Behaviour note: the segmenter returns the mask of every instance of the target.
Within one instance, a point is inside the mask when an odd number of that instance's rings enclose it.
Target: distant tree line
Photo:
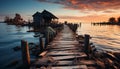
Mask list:
[[[109,23],[120,23],[120,17],[119,17],[116,19],[115,17],[111,17],[110,19],[109,17]]]
[[[8,23],[9,24],[21,24],[25,23],[25,22],[21,16],[20,14],[16,13],[14,18],[11,18],[7,16],[5,17],[4,22]]]

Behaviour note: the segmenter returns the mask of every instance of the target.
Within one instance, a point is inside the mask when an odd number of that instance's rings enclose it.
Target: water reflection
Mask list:
[[[120,41],[119,43],[120,39],[120,31],[119,33],[120,29],[120,26],[116,25],[96,25],[86,24],[82,24],[81,27],[78,28],[78,32],[76,33],[84,35],[82,34],[90,34],[92,37],[91,41],[95,44],[98,49],[108,50],[107,51],[119,52],[120,48]]]
[[[33,29],[28,27],[24,27],[18,26],[8,25],[4,23],[0,23],[0,69],[4,69],[4,68],[6,65],[6,63],[9,63],[14,60],[21,60],[21,51],[16,51],[16,53],[13,49],[14,47],[19,46],[20,46],[20,41],[23,39],[29,42],[37,43],[40,41],[38,39],[33,37],[34,33],[32,32],[27,32],[25,31],[31,30]]]

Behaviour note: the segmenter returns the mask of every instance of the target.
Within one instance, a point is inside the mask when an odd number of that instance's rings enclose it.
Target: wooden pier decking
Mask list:
[[[81,44],[76,40],[75,35],[69,28],[67,25],[64,25],[64,29],[58,34],[50,44],[48,44],[46,51],[45,51],[41,54],[45,56],[41,57],[38,57],[36,61],[30,66],[30,69],[97,69],[95,60],[89,59],[88,59],[86,54],[83,52],[83,48],[82,45],[84,44]]]

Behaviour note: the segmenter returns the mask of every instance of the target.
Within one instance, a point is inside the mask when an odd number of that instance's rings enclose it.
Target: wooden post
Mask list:
[[[49,31],[47,31],[47,38],[46,36],[47,40],[47,45],[49,43],[50,39],[49,35],[50,35]]]
[[[52,34],[52,41],[54,39],[55,35],[54,31]]]
[[[43,51],[43,42],[42,37],[39,37],[40,49],[40,51]]]
[[[47,41],[45,37],[42,38],[43,49],[45,49],[47,45],[46,41]]]
[[[53,39],[53,34],[51,32],[51,37],[50,41],[54,40]]]
[[[56,37],[56,32],[55,33],[54,31],[53,36]]]
[[[46,44],[48,44],[50,40],[49,41],[50,37],[49,36],[49,32],[47,31],[45,32]]]
[[[30,58],[29,49],[27,41],[21,40],[21,44],[22,54],[22,58],[23,64],[25,68],[25,69],[29,69],[30,65]]]
[[[84,44],[84,51],[88,56],[89,58],[89,41],[90,35],[86,34],[85,33]]]

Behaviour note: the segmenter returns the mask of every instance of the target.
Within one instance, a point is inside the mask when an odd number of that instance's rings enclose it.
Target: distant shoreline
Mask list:
[[[4,21],[0,21],[0,23],[4,23]]]

